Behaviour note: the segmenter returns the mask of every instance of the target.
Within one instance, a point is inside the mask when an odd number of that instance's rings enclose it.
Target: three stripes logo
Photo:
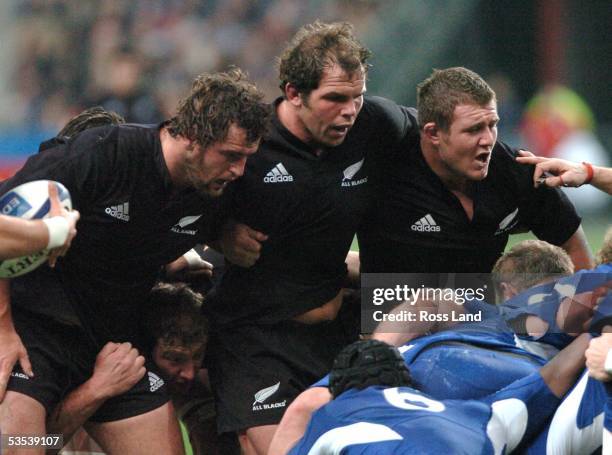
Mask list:
[[[154,392],[164,385],[164,380],[154,373],[152,372],[147,372],[150,386],[150,392]]]
[[[423,232],[440,232],[441,228],[437,224],[431,215],[432,214],[427,214],[413,224],[410,228],[414,231]]]
[[[112,206],[105,208],[105,213],[112,217],[116,218],[123,221],[127,222],[130,220],[129,213],[129,201],[115,206]]]
[[[281,162],[274,166],[266,175],[263,180],[266,183],[272,183],[293,182],[293,177],[287,170]]]

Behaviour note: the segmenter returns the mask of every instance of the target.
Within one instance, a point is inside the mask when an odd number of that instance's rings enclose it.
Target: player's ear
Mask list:
[[[295,85],[289,82],[285,86],[285,97],[290,103],[296,107],[301,107],[302,103],[302,98],[299,91]]]
[[[194,154],[196,149],[196,145],[195,141],[189,140],[186,147],[187,153],[190,156]]]
[[[423,127],[423,132],[426,138],[434,145],[438,145],[440,141],[439,133],[439,129],[435,122],[427,122]]]
[[[504,301],[508,300],[512,298],[518,294],[518,292],[510,283],[504,282],[500,282],[499,286],[502,292],[503,299]]]

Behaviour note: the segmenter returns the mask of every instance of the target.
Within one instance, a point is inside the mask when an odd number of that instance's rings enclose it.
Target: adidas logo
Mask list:
[[[292,182],[294,177],[290,174],[288,172],[282,163],[278,163],[274,168],[267,173],[263,180],[266,183],[271,183]]]
[[[426,232],[440,232],[441,228],[436,223],[431,214],[427,214],[412,225],[411,228],[413,231]]]
[[[154,373],[148,371],[148,375],[150,387],[150,392],[154,392],[164,385],[164,380],[158,376]]]
[[[129,202],[125,202],[125,203],[114,206],[112,206],[105,208],[105,213],[113,217],[126,222],[130,221],[129,212]]]

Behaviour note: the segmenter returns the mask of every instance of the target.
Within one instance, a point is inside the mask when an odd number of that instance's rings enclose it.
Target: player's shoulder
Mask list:
[[[520,178],[521,179],[531,177],[533,171],[532,166],[529,166],[521,164],[516,161],[518,154],[518,149],[515,148],[501,141],[497,141],[493,148],[490,167],[495,174],[503,174]]]
[[[357,118],[356,124],[354,128],[356,134],[364,134],[368,137],[373,137],[379,142],[398,142],[411,132],[418,136],[418,131],[416,115],[416,110],[403,106],[399,105],[393,101],[379,96],[368,96],[364,98],[364,103],[362,109]]]
[[[364,97],[364,103],[360,115],[375,117],[383,117],[392,118],[396,116],[407,117],[412,117],[416,121],[417,110],[413,108],[402,106],[391,100],[380,96],[368,95]]]

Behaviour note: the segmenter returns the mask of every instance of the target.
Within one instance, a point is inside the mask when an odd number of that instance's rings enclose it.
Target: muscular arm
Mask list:
[[[293,401],[284,414],[276,430],[270,445],[268,455],[285,455],[297,441],[303,436],[307,426],[313,413],[332,400],[332,396],[327,387],[313,387],[303,392]]]
[[[130,343],[107,343],[97,356],[93,374],[91,378],[69,394],[55,409],[51,416],[47,420],[47,433],[63,434],[65,443],[69,441],[79,427],[83,425],[89,417],[94,414],[105,401],[112,397],[125,392],[137,383],[145,374],[144,359]],[[47,453],[57,453],[55,450]]]
[[[13,258],[37,252],[46,248],[49,241],[49,232],[42,220],[26,220],[14,217],[0,215],[0,259],[4,259]]]
[[[38,252],[44,249],[54,249],[49,261],[52,266],[59,255],[64,255],[76,233],[76,225],[80,214],[76,211],[67,211],[61,206],[56,185],[49,182],[50,209],[49,213],[51,217],[44,220],[27,220],[15,217],[0,215],[0,259],[14,258]]]
[[[545,365],[540,369],[540,373],[545,382],[553,393],[560,398],[573,386],[580,373],[584,370],[585,362],[585,352],[591,339],[590,334],[581,334],[565,348]]]
[[[579,226],[575,233],[563,244],[561,246],[568,254],[574,264],[576,271],[583,269],[592,269],[595,265],[594,259],[589,247],[587,239],[581,226]]]

